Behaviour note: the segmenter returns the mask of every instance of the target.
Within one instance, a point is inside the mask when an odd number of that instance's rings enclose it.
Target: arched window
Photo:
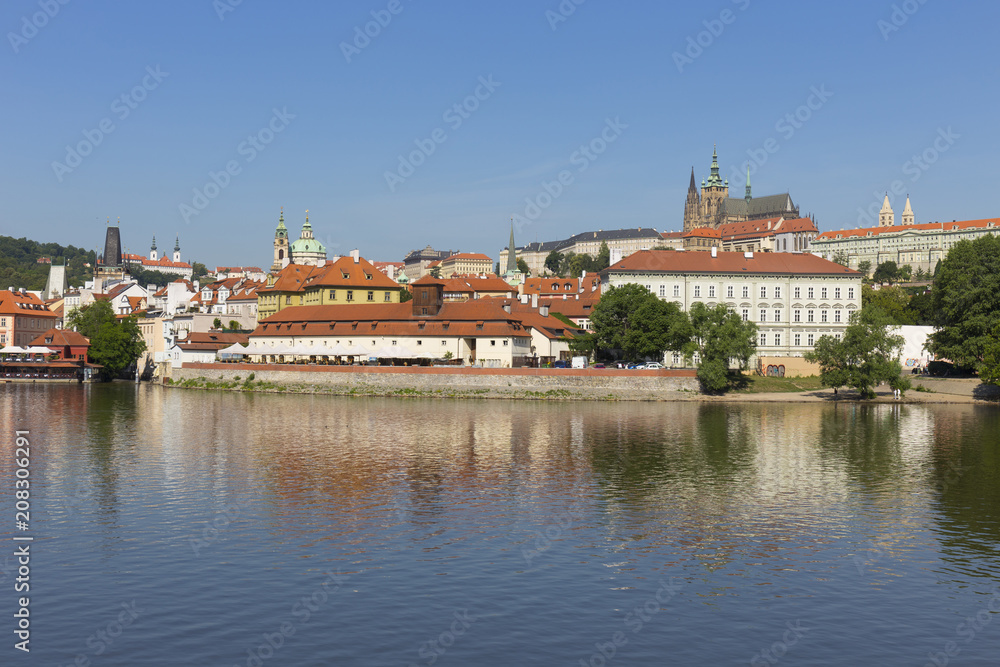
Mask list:
[[[278,254],[278,259],[280,260],[284,258],[284,253],[283,249],[279,249]]]

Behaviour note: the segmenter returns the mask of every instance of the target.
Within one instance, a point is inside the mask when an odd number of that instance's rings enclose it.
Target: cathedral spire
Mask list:
[[[696,184],[694,167],[692,166],[691,172],[691,176],[689,188],[689,192],[697,192]]]
[[[707,183],[708,187],[722,187],[723,183],[720,174],[720,170],[718,162],[717,147],[713,146],[713,157],[710,176]]]

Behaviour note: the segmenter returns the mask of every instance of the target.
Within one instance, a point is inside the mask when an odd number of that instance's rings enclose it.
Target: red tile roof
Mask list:
[[[791,275],[805,274],[816,275],[847,275],[861,277],[860,273],[811,254],[717,252],[717,258],[706,252],[664,251],[647,250],[633,254],[607,269],[607,273],[625,272],[648,273],[738,273]]]
[[[370,262],[360,257],[356,263],[352,256],[345,256],[314,271],[303,283],[303,288],[348,287],[367,289],[398,289],[399,285],[380,271]]]
[[[28,344],[32,346],[53,346],[57,347],[76,346],[85,346],[89,347],[90,343],[87,338],[75,331],[62,329],[52,328],[40,335]],[[49,337],[53,338],[51,342],[45,342]]]

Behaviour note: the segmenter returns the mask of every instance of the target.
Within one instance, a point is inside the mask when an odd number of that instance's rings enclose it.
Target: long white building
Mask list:
[[[777,357],[800,357],[814,347],[816,341],[823,335],[842,336],[852,313],[861,308],[862,274],[811,254],[718,252],[714,249],[710,252],[668,251],[650,250],[636,253],[602,271],[602,288],[633,284],[641,284],[663,300],[675,302],[686,313],[696,301],[711,307],[720,303],[758,326],[758,356]]]

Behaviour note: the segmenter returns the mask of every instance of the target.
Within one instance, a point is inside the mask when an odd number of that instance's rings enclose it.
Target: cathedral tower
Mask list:
[[[729,196],[728,180],[723,181],[720,175],[717,152],[714,147],[711,171],[708,181],[703,181],[702,188],[701,204],[703,225],[717,228],[722,222],[721,217],[724,207],[724,202]]]
[[[696,184],[694,172],[694,168],[692,167],[690,182],[684,209],[683,228],[683,232],[688,232],[700,226],[701,226],[701,201]]]

